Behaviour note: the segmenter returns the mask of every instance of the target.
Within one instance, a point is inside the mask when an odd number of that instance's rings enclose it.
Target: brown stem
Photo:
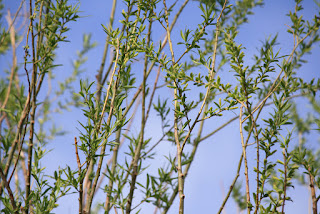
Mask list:
[[[183,173],[184,177],[184,179],[187,177],[189,170],[193,161],[198,148],[199,144],[201,141],[201,136],[203,129],[205,120],[201,120],[200,125],[197,136],[194,140],[193,144],[193,148],[190,155],[189,159],[190,161],[186,166]],[[165,207],[163,212],[162,213],[162,214],[166,214],[170,208],[172,204],[178,193],[179,187],[180,186],[176,186],[176,187],[173,191],[169,200],[166,207]],[[206,103],[204,111],[207,111],[208,109],[208,103]],[[206,117],[205,116],[205,114],[203,114],[202,118]],[[222,130],[218,128],[219,130],[216,131]],[[153,213],[156,213],[156,209],[155,212]]]
[[[175,141],[177,148],[177,159],[178,165],[177,169],[178,173],[178,189],[180,202],[179,203],[179,214],[183,214],[184,212],[184,197],[185,199],[184,190],[184,183],[185,175],[182,171],[182,166],[181,159],[183,152],[184,147],[191,134],[192,131],[198,121],[198,119],[200,116],[204,107],[209,96],[210,91],[211,87],[209,86],[208,86],[205,97],[202,104],[200,109],[191,127],[190,127],[188,132],[181,145],[180,144],[178,132],[178,127],[177,125],[178,119],[175,113],[174,126],[174,131]],[[213,54],[213,60],[212,67],[210,71],[210,80],[215,77],[214,76],[214,71],[216,55],[217,46],[219,31],[219,21],[224,10],[227,2],[227,0],[226,0],[222,9],[220,15],[217,20],[217,28],[215,44],[215,48]],[[163,0],[163,2],[165,9],[165,15],[166,13],[165,19],[167,26],[166,28],[167,32],[167,36],[169,43],[170,50],[172,59],[172,64],[174,65],[175,64],[174,53],[171,40],[170,33],[168,29],[169,25],[168,20],[168,14],[165,0]],[[175,80],[174,82],[174,98],[175,102],[174,104],[175,108],[175,112],[176,112],[178,103],[178,93],[177,95],[178,90],[178,86]]]
[[[29,77],[28,79],[29,89],[28,94],[23,111],[22,111],[19,122],[18,123],[15,137],[11,145],[11,147],[8,156],[7,161],[5,165],[4,173],[5,177],[7,177],[10,167],[18,142],[20,142],[23,129],[23,127],[26,123],[25,122],[27,117],[27,121],[30,110],[30,105],[31,95],[33,88],[34,83],[30,84],[29,79]],[[3,184],[3,180],[0,185],[0,195],[2,194],[4,182]],[[24,67],[28,77],[28,73],[28,72],[26,68],[26,64],[27,62],[25,60]],[[28,32],[26,42],[27,45],[28,43],[29,30]],[[26,58],[27,56],[27,52],[26,50],[25,57]],[[23,143],[23,138],[22,141]]]
[[[219,210],[220,213],[223,209],[226,203],[229,198],[232,191],[235,183],[237,180],[239,176],[240,168],[241,170],[242,161],[244,156],[243,155],[243,151],[242,153],[239,162],[236,175],[230,187],[226,197],[225,198],[222,205]],[[254,127],[252,125],[249,131],[245,144],[245,149],[248,145],[248,143],[252,133]],[[262,110],[263,109],[259,109],[259,110],[255,119],[253,120],[257,121],[259,117]],[[228,124],[223,124],[222,126],[217,129],[218,130],[222,129],[221,128],[221,127],[225,127]],[[238,120],[241,120],[240,116],[235,117],[240,119]],[[227,122],[229,122],[233,121],[233,117],[230,121]],[[268,105],[272,104],[270,103],[266,104]],[[261,196],[260,199],[259,204],[261,201]]]
[[[2,46],[2,42],[3,43],[5,39],[7,34],[11,31],[11,27],[12,28],[15,21],[20,11],[25,0],[22,0],[18,8],[12,21],[7,30],[3,36],[0,42],[0,46]]]
[[[15,200],[11,189],[7,181],[6,180],[5,176],[1,167],[0,168],[0,174],[1,178],[3,181],[6,188],[8,192],[12,207],[15,211],[16,214],[18,214],[19,213],[17,209]]]
[[[79,173],[78,171],[79,180],[80,178],[79,189],[79,214],[82,214],[83,212],[83,178],[80,177],[82,176],[81,163],[80,158],[78,152],[78,147],[77,143],[78,143],[76,136],[74,139],[75,143],[75,150],[77,162]]]
[[[12,50],[12,64],[10,77],[9,82],[9,84],[7,88],[7,92],[4,100],[1,106],[1,109],[5,109],[11,90],[11,88],[12,84],[16,69],[17,64],[16,49],[15,30],[16,29],[12,26],[13,20],[12,22],[10,11],[8,11],[8,15],[6,17],[7,20],[9,25],[13,27],[10,28],[10,38]],[[0,125],[2,122],[2,121],[4,118],[5,113],[3,113],[3,115],[0,120]]]
[[[228,0],[225,0],[224,4],[222,8],[219,16],[217,20],[216,29],[216,33],[214,45],[214,49],[212,57],[212,66],[210,72],[209,70],[210,80],[212,80],[215,76],[216,72],[215,71],[215,63],[216,59],[218,42],[218,38],[220,31],[220,20],[224,10],[225,10],[226,6]],[[196,117],[183,142],[181,148],[181,150],[183,150],[185,145],[191,134],[191,133],[197,122],[199,122],[198,120],[208,99],[210,95],[212,85],[210,83],[209,86],[207,88],[205,96],[199,111]]]
[[[136,183],[136,181],[138,174],[138,161],[139,161],[143,143],[144,143],[144,131],[146,123],[146,109],[145,111],[146,105],[146,84],[147,74],[148,62],[148,58],[147,53],[145,56],[144,67],[142,87],[142,99],[141,120],[141,124],[140,139],[138,144],[135,150],[134,157],[133,166],[133,170],[131,175],[131,179],[129,196],[127,200],[126,210],[126,214],[129,214],[131,211],[132,201]],[[150,18],[149,21],[148,31],[147,38],[147,46],[149,46],[150,45],[151,35],[152,20]]]
[[[313,214],[317,214],[318,213],[317,210],[317,204],[318,200],[316,196],[315,184],[313,175],[311,173],[311,168],[309,165],[308,169],[309,173],[308,175],[309,175],[310,186],[312,201],[312,208]]]
[[[36,107],[36,87],[37,71],[37,67],[35,63],[36,58],[35,51],[35,45],[33,27],[33,18],[31,17],[30,19],[31,29],[30,28],[31,34],[32,55],[33,68],[32,79],[33,84],[34,82],[33,91],[33,95],[32,99],[31,104],[32,109],[30,115],[30,128],[28,154],[28,158],[27,165],[28,163],[27,171],[26,192],[26,201],[25,203],[26,205],[25,208],[27,214],[29,209],[30,203],[30,199],[29,197],[31,189],[31,184],[30,186],[31,178],[32,165],[33,151],[33,146],[34,140],[33,142],[34,132],[35,115]],[[32,0],[29,1],[30,13],[32,17],[33,11],[32,13]]]
[[[12,48],[12,52],[13,60],[12,58],[13,63],[11,69],[11,73],[9,83],[7,90],[7,93],[4,101],[2,104],[1,108],[4,109],[5,109],[11,91],[13,79],[15,75],[16,71],[17,60],[16,53],[16,46],[15,33],[15,29],[13,25],[12,26],[13,20],[12,22],[10,11],[8,11],[8,14],[6,18],[8,22],[9,25],[11,26],[10,31],[10,39]],[[11,180],[11,179],[15,171],[17,163],[19,158],[17,158],[17,160],[12,171],[12,173],[8,181],[9,185]],[[0,119],[0,127],[1,125],[3,120],[6,116],[6,114],[4,111],[3,114]]]

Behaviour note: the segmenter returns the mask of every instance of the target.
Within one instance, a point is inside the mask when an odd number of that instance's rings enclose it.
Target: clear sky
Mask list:
[[[216,213],[235,175],[236,169],[241,152],[238,129],[238,122],[234,122],[213,137],[201,143],[195,159],[186,181],[185,188],[186,193],[185,208],[185,214],[204,213]],[[60,44],[57,53],[57,64],[64,65],[55,69],[56,80],[60,81],[69,76],[72,70],[71,61],[76,59],[76,51],[81,49],[83,33],[91,33],[93,42],[95,40],[99,45],[88,54],[88,61],[83,68],[87,71],[81,75],[95,82],[95,76],[100,64],[106,35],[100,24],[107,24],[112,4],[112,0],[97,0],[95,1],[79,1],[82,18],[68,26],[72,29],[67,33],[69,42]],[[267,37],[278,34],[282,54],[288,54],[293,44],[292,36],[286,32],[286,25],[291,23],[286,13],[294,8],[294,0],[267,0],[262,8],[253,9],[254,15],[249,17],[249,23],[243,25],[237,38],[237,42],[244,45],[248,65],[256,50]],[[79,136],[79,125],[77,121],[83,119],[80,110],[73,110],[62,114],[56,114],[53,119],[57,125],[63,127],[67,134],[57,138],[48,145],[48,150],[53,149],[44,159],[43,164],[49,173],[59,167],[63,167],[67,164],[76,169],[73,140],[74,136]],[[176,25],[176,29],[173,33],[174,42],[180,38],[180,30],[187,28],[194,28],[202,20],[200,11],[195,1],[190,1]],[[288,202],[286,213],[293,214],[308,213],[309,199],[308,190],[304,187],[296,186],[294,190],[288,191],[294,202]],[[301,68],[303,77],[309,79],[319,77],[320,55],[319,45],[306,58],[309,62]],[[61,205],[53,211],[58,214],[76,213],[78,209],[77,193],[65,197],[57,202]],[[151,117],[146,130],[147,136],[154,136],[156,141],[160,134],[154,132],[154,127],[159,126],[160,120],[156,117]],[[316,12],[316,6],[312,0],[304,0],[304,14],[309,20]],[[225,213],[230,214],[237,213],[237,208],[231,198],[226,205]],[[20,1],[14,0],[3,0],[6,8],[15,11]],[[164,159],[158,159],[150,162],[150,170],[155,172],[157,166],[164,165]],[[117,6],[117,14],[115,20],[115,25],[120,27],[119,18],[119,12],[123,9],[123,3],[119,2]],[[209,132],[223,123],[226,119],[210,122],[210,130],[204,132]],[[177,200],[168,213],[172,214],[177,213],[178,205]],[[8,67],[5,57],[0,57],[1,68]],[[166,151],[167,145],[162,145],[157,149],[160,153]],[[133,134],[137,134],[139,127],[133,128],[129,131]],[[153,213],[153,208],[142,210],[142,213]],[[104,194],[98,194],[97,198],[101,197],[104,202]],[[162,96],[170,90],[157,94]],[[155,33],[155,36],[163,36],[164,34]],[[79,82],[76,82],[75,88],[79,88]],[[183,3],[179,0],[178,7]],[[252,149],[247,152],[254,152],[254,147]],[[314,139],[320,137],[313,135]],[[24,60],[20,57],[20,63]],[[235,116],[230,113],[229,117]],[[243,175],[240,180],[244,180]]]

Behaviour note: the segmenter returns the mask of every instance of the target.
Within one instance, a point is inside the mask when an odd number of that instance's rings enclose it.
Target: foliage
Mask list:
[[[56,52],[59,46],[68,41],[67,33],[72,27],[72,23],[80,19],[79,4],[66,0],[22,1],[13,18],[8,14],[8,29],[0,25],[0,55],[12,57],[12,64],[0,80],[0,137],[1,179],[0,194],[3,213],[52,213],[61,199],[70,194],[77,194],[79,213],[117,212],[128,213],[144,213],[145,205],[153,206],[156,212],[167,213],[173,209],[175,199],[179,207],[172,212],[186,213],[185,198],[193,196],[186,194],[185,186],[200,144],[237,120],[241,152],[235,176],[220,207],[214,207],[221,213],[231,195],[241,211],[245,210],[249,213],[285,213],[287,205],[291,200],[295,185],[310,187],[313,214],[318,212],[320,180],[319,173],[320,159],[318,146],[309,146],[309,132],[320,132],[320,105],[317,97],[320,86],[320,79],[305,80],[300,73],[303,65],[307,63],[304,58],[319,41],[320,14],[315,14],[313,19],[308,21],[303,16],[303,5],[301,0],[296,0],[295,10],[287,12],[291,22],[287,32],[293,37],[293,46],[289,52],[280,50],[277,34],[270,36],[258,48],[253,60],[248,60],[245,48],[237,39],[242,25],[248,22],[255,8],[265,5],[262,0],[212,1],[198,1],[202,19],[195,28],[188,27],[180,31],[180,39],[174,36],[175,25],[189,1],[183,3],[154,0],[124,0],[119,25],[114,24],[117,2],[113,0],[109,23],[100,27],[107,34],[101,61],[94,59],[99,64],[95,78],[84,79],[81,75],[87,72],[83,67],[88,60],[87,54],[98,45],[91,41],[91,34],[83,34],[83,47],[72,64],[73,71],[61,82],[55,81],[56,61]],[[42,159],[47,153],[48,144],[52,144],[57,136],[65,134],[52,119],[57,112],[66,114],[68,110],[81,110],[82,116],[78,118],[78,132],[74,138],[75,168],[70,162],[48,175]],[[26,20],[26,35],[18,31],[16,19],[25,3],[29,10]],[[299,100],[308,100],[312,107],[309,116],[300,116]],[[150,137],[147,131],[152,116],[158,116],[161,125],[154,127]],[[165,156],[165,164],[155,170],[148,164]],[[57,83],[55,89],[46,86],[45,81]],[[219,122],[220,126],[213,130],[210,124]],[[0,1],[1,19],[3,15],[3,2]],[[165,143],[166,151],[156,150]],[[164,33],[164,40],[158,39],[160,31]],[[25,43],[22,50],[16,46],[21,42]],[[228,70],[231,77],[227,80],[224,75]],[[105,199],[97,199],[97,194],[103,194]],[[300,141],[295,144],[296,135]],[[16,52],[23,51],[23,56]],[[19,78],[23,72],[23,79]]]

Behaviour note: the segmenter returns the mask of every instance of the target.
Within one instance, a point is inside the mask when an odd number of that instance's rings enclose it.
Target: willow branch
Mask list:
[[[109,41],[110,37],[108,34],[105,43],[103,55],[98,73],[96,77],[97,79],[97,103],[99,103],[101,98],[101,90],[104,83],[103,81],[102,83],[102,78],[103,72],[105,65],[106,60],[109,47]],[[115,12],[117,0],[113,0],[111,12],[109,22],[108,28],[111,29],[113,25]],[[112,62],[109,64],[112,65]],[[111,66],[108,67],[111,69]],[[107,75],[106,76],[107,78]]]
[[[3,181],[6,188],[8,192],[12,207],[15,211],[16,214],[18,214],[19,213],[17,209],[15,200],[11,189],[10,186],[6,180],[5,176],[1,167],[0,168],[0,174],[1,178]]]
[[[14,24],[17,17],[21,9],[23,4],[25,1],[26,0],[22,0],[15,14],[13,19],[4,35],[3,36],[0,42],[0,46],[2,46],[3,41],[4,42],[6,35],[10,32],[12,27],[13,27],[13,23]]]
[[[108,136],[106,136],[104,140],[104,142],[102,142],[101,151],[100,153],[101,155],[99,160],[97,169],[95,174],[94,181],[87,194],[85,210],[87,212],[89,212],[91,208],[93,198],[98,181],[100,174],[103,161],[105,154],[106,143]],[[100,129],[104,115],[108,99],[109,99],[109,95],[117,67],[119,54],[119,40],[117,41],[116,60],[114,64],[114,69],[110,79],[110,82],[105,99],[104,104],[101,115],[100,116],[99,122],[96,127],[96,134],[100,133]],[[113,95],[111,101],[109,113],[107,120],[106,125],[108,128],[110,126],[111,120],[113,114],[115,97],[116,95],[117,84],[118,84],[120,78],[119,75],[118,75],[114,84]],[[92,173],[93,167],[93,161],[90,162],[90,163],[88,176]],[[119,67],[118,73],[119,73],[121,69]]]
[[[33,19],[31,16],[30,20],[31,26],[30,32],[31,30],[31,35],[32,55],[32,67],[33,72],[32,75],[32,82],[34,82],[33,90],[33,94],[31,104],[32,109],[30,115],[30,132],[29,136],[28,155],[28,160],[27,162],[28,166],[27,171],[26,192],[26,204],[25,209],[27,214],[28,212],[30,204],[29,198],[31,185],[30,187],[30,183],[31,181],[32,161],[33,157],[34,129],[35,120],[36,102],[36,87],[37,71],[37,67],[35,63],[36,57],[36,50],[34,38],[33,23]],[[30,13],[32,17],[33,12],[32,11],[32,0],[29,1]]]
[[[145,111],[146,105],[146,85],[147,75],[148,61],[148,57],[146,53],[145,55],[144,66],[142,87],[142,91],[141,120],[141,124],[140,139],[138,144],[135,150],[134,157],[133,166],[133,170],[131,176],[130,188],[129,195],[128,199],[127,199],[126,214],[129,214],[131,211],[132,201],[136,183],[136,181],[138,174],[138,160],[139,162],[143,143],[144,143],[144,134],[146,122],[146,109]],[[150,44],[151,38],[152,21],[153,20],[149,19],[149,23],[147,37],[147,46],[151,45]]]

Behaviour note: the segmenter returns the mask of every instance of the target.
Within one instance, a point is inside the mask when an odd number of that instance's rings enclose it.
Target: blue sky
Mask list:
[[[186,180],[185,189],[186,193],[185,214],[202,213],[216,213],[234,177],[241,152],[238,129],[238,122],[236,121],[200,145],[196,157]],[[76,51],[81,49],[83,33],[91,33],[93,42],[95,40],[99,45],[88,54],[88,60],[83,68],[87,71],[81,75],[93,81],[100,64],[106,35],[100,24],[106,24],[111,10],[112,1],[95,0],[97,1],[83,1],[79,3],[82,18],[70,25],[71,29],[68,33],[69,43],[60,44],[57,54],[57,64],[64,65],[55,69],[56,80],[61,81],[72,72],[71,61],[76,59]],[[244,45],[247,63],[251,64],[251,59],[257,48],[268,37],[278,33],[278,40],[280,44],[282,54],[290,53],[293,43],[292,36],[286,32],[286,24],[290,24],[287,12],[294,9],[294,1],[286,0],[279,1],[275,0],[268,0],[263,7],[254,9],[254,15],[249,17],[249,23],[243,25],[237,38],[237,42]],[[78,130],[79,126],[78,121],[83,119],[81,111],[73,109],[62,114],[56,114],[53,119],[56,124],[63,127],[67,134],[52,141],[48,146],[48,150],[53,149],[44,159],[43,164],[49,173],[56,169],[70,164],[75,170],[76,166],[73,142],[74,136],[79,136]],[[196,25],[202,20],[200,11],[196,2],[190,1],[177,23],[172,35],[174,42],[178,42],[180,35],[180,30],[187,28],[195,29]],[[308,190],[304,187],[296,186],[291,195],[293,202],[288,202],[287,213],[298,214],[308,212]],[[319,78],[320,50],[319,45],[312,52],[312,54],[305,57],[309,62],[300,69],[305,79]],[[77,193],[63,198],[57,202],[61,205],[53,212],[58,213],[76,213],[78,208]],[[160,119],[153,116],[148,123],[145,135],[159,139],[159,133],[154,133],[154,127],[159,127]],[[317,12],[316,7],[312,0],[305,0],[304,5],[304,14],[308,20]],[[165,159],[159,159],[149,162],[151,172],[155,172],[158,166],[163,166]],[[231,198],[226,206],[225,213],[232,214],[238,212],[235,204]],[[14,11],[17,7],[19,1],[4,0],[6,8]],[[222,124],[225,119],[221,119],[209,123],[207,133]],[[165,143],[156,150],[160,153],[165,153],[168,147]],[[6,67],[8,58],[0,57],[0,64],[2,68]],[[169,213],[177,213],[178,205],[176,200]],[[142,213],[152,213],[154,208],[147,206]],[[123,9],[123,3],[119,2],[117,6],[117,13]],[[119,19],[119,12],[115,18],[115,26],[120,26]],[[138,134],[139,126],[129,131],[133,134]],[[98,193],[97,198],[104,201],[104,195]],[[159,95],[170,93],[169,89],[165,89]],[[155,37],[164,36],[164,32],[159,34],[157,30]],[[254,152],[254,148],[248,148],[248,152]],[[77,81],[75,87],[80,88]],[[228,78],[228,74],[225,74],[224,78]],[[314,135],[313,139],[320,138]],[[179,1],[178,7],[183,2]],[[244,180],[243,175],[239,180]],[[20,57],[20,63],[24,60]],[[229,117],[234,116],[230,113]]]

